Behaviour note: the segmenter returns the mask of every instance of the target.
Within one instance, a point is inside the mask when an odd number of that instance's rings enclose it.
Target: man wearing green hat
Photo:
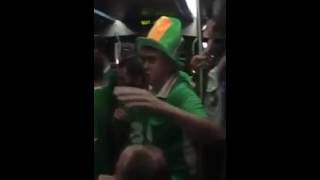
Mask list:
[[[222,138],[223,134],[217,127],[206,119],[207,115],[203,107],[200,99],[196,94],[192,86],[191,79],[188,75],[180,70],[183,65],[179,60],[178,51],[182,38],[181,27],[181,23],[178,19],[169,17],[162,16],[156,22],[146,37],[141,37],[137,39],[136,44],[138,53],[144,65],[145,71],[151,87],[150,91],[129,87],[115,87],[114,93],[120,101],[124,103],[129,109],[140,109],[145,110],[145,113],[141,113],[139,118],[135,118],[130,124],[130,133],[129,138],[132,144],[152,144],[158,146],[163,152],[168,162],[171,172],[173,180],[182,180],[189,179],[190,175],[196,173],[196,165],[195,152],[190,139],[200,142],[212,142],[212,140]]]

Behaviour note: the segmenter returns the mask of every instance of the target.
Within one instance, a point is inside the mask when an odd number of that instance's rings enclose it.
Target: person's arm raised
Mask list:
[[[171,117],[175,120],[176,123],[180,125],[185,132],[192,138],[200,142],[209,143],[216,139],[220,139],[224,138],[224,134],[223,130],[212,122],[204,118],[198,117],[192,114],[159,99],[146,90],[136,88],[128,87],[116,87],[114,92],[118,99],[124,103],[128,107],[141,107],[146,108],[155,112],[165,114]]]

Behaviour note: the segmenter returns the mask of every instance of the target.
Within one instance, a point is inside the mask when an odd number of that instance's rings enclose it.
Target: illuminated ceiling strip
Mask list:
[[[115,21],[117,19],[115,19],[108,15],[98,10],[94,9],[94,13],[101,16],[102,17],[103,17],[109,20]]]

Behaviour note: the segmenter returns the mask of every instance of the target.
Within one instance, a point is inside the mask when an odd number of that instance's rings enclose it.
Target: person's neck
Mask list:
[[[159,80],[154,84],[152,86],[152,91],[156,93],[158,93],[168,80],[174,73],[170,73],[172,74],[168,74],[164,76],[163,77],[163,78]]]

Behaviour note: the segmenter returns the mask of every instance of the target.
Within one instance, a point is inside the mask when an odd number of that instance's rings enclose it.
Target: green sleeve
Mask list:
[[[184,102],[181,107],[181,109],[185,110],[185,111],[195,115],[202,118],[206,118],[207,116],[207,114],[200,99],[194,92],[190,92],[186,98]]]
[[[114,98],[112,94],[112,90],[113,90],[112,86],[106,86],[105,88],[94,91],[94,131],[95,137],[94,148],[95,158],[94,162],[95,172],[95,180],[101,174],[110,174],[112,171],[114,159],[113,161],[113,154],[112,145],[113,141],[111,124],[113,115],[114,107]]]
[[[198,117],[205,118],[207,117],[207,114],[200,99],[191,87],[185,84],[180,84],[175,88],[170,96],[171,102],[168,103],[170,103],[181,109],[194,115]]]

